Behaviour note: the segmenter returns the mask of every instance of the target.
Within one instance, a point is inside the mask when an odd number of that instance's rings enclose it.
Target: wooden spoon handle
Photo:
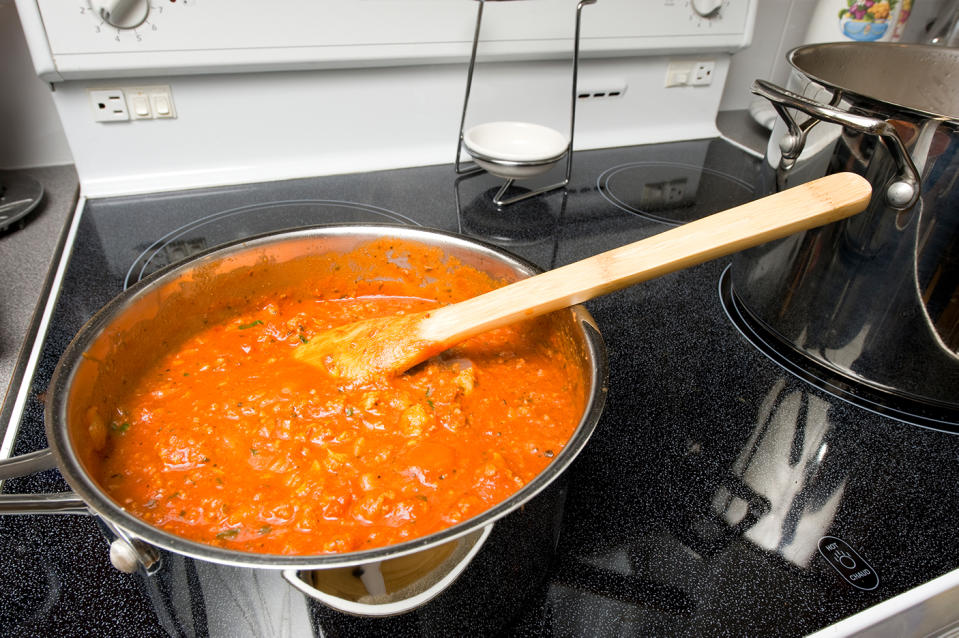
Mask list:
[[[683,225],[653,236],[517,282],[471,299],[435,310],[420,326],[419,336],[440,343],[452,343],[513,322],[577,304],[612,291],[798,232],[845,218],[863,210],[869,202],[872,188],[867,180],[853,173],[836,173]]]

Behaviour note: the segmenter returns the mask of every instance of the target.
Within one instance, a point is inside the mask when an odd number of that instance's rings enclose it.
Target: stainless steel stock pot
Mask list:
[[[0,494],[0,514],[92,513],[98,516],[114,539],[110,556],[117,568],[153,575],[162,570],[164,552],[176,554],[171,563],[187,557],[223,566],[277,570],[296,588],[333,608],[353,614],[376,616],[398,614],[417,608],[449,587],[483,547],[494,526],[521,509],[558,479],[588,441],[601,415],[606,393],[607,370],[605,346],[592,318],[581,305],[559,313],[557,326],[569,334],[584,371],[585,410],[569,442],[547,468],[514,495],[472,519],[425,537],[390,546],[343,554],[300,556],[253,554],[181,539],[130,514],[100,487],[88,468],[93,450],[84,415],[91,406],[108,403],[123,392],[124,383],[155,359],[157,347],[242,299],[255,299],[259,292],[302,279],[310,263],[302,258],[329,253],[345,253],[368,241],[390,237],[439,248],[447,255],[508,282],[538,273],[538,268],[496,247],[445,232],[399,226],[370,224],[322,226],[268,234],[216,248],[159,272],[118,295],[83,327],[61,357],[48,390],[44,416],[49,449],[0,462],[0,480],[56,466],[73,491],[57,494]],[[529,559],[545,564],[541,557],[511,555],[499,561],[506,573]],[[389,573],[404,572],[404,587],[391,592]],[[549,545],[554,534],[541,529],[533,535]],[[557,520],[561,511],[544,516],[546,522]]]
[[[732,277],[735,298],[777,343],[838,378],[948,414],[959,408],[959,150],[959,49],[883,43],[831,43],[799,47],[788,54],[792,74],[786,89],[757,79],[752,91],[770,100],[779,114],[764,158],[762,191],[766,194],[838,171],[853,171],[868,178],[875,193],[868,209],[856,217],[743,252],[733,260]]]

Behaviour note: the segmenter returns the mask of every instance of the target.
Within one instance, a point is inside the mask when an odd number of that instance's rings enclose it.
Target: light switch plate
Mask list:
[[[149,108],[149,115],[142,117],[138,116],[134,110],[134,119],[168,119],[177,117],[170,86],[166,85],[152,85],[150,86],[124,87],[123,90],[129,104],[133,105],[135,100],[143,99]]]

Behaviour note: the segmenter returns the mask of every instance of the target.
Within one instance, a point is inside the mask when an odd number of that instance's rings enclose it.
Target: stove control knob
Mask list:
[[[713,18],[718,16],[723,0],[691,0],[691,5],[694,12],[699,16],[705,18]]]
[[[145,21],[149,12],[149,0],[90,0],[90,5],[93,11],[107,23],[120,29],[134,29]]]

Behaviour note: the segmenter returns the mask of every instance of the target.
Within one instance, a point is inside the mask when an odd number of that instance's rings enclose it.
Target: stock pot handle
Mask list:
[[[11,478],[21,477],[41,471],[52,469],[56,467],[56,462],[54,457],[50,448],[45,448],[38,451],[3,460],[0,460],[0,480],[5,480]]]
[[[0,514],[89,514],[89,510],[85,502],[73,492],[44,494],[0,494]],[[50,449],[46,448],[41,450],[12,458],[0,460],[0,480],[24,476],[58,467]]]
[[[427,587],[407,597],[379,602],[368,602],[350,599],[318,589],[308,583],[310,571],[284,570],[281,575],[290,584],[301,592],[335,610],[352,615],[366,617],[383,617],[407,613],[425,604],[444,591],[459,577],[482,547],[492,531],[493,522],[463,538],[470,544],[468,550],[452,564],[445,567]],[[383,562],[374,562],[347,569],[359,570],[365,588],[373,594],[385,592],[382,575],[380,569]]]
[[[786,125],[789,133],[780,140],[782,159],[790,163],[798,159],[804,147],[807,133],[817,121],[824,121],[841,125],[863,133],[878,136],[893,156],[898,172],[896,178],[885,187],[885,198],[888,205],[897,210],[905,210],[915,204],[920,194],[920,181],[918,172],[901,139],[892,124],[885,120],[851,113],[838,108],[833,104],[828,105],[817,102],[758,78],[752,85],[752,92],[771,101],[773,106]],[[812,119],[799,124],[786,109],[794,109],[810,115]]]

